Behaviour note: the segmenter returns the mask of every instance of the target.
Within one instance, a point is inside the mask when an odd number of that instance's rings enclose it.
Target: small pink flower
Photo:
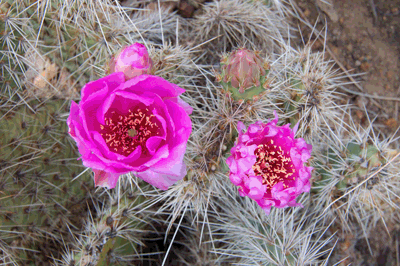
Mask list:
[[[165,190],[186,175],[186,166],[183,159],[188,139],[191,132],[191,122],[189,115],[192,111],[191,107],[183,101],[179,97],[185,90],[159,77],[148,75],[141,75],[127,81],[121,71],[84,85],[82,92],[82,99],[79,104],[72,102],[69,118],[67,120],[70,134],[76,142],[84,165],[93,169],[95,176],[95,185],[111,188],[115,187],[117,181],[120,175],[131,171],[136,172],[138,177],[158,188]]]
[[[288,124],[283,126],[277,126],[278,116],[274,111],[275,119],[265,124],[260,121],[250,125],[247,131],[243,133],[246,128],[242,122],[238,121],[238,127],[239,135],[236,143],[231,150],[231,156],[226,161],[230,169],[229,178],[234,185],[239,186],[239,192],[241,196],[247,196],[253,199],[269,214],[271,207],[283,208],[289,206],[302,206],[296,200],[297,196],[304,192],[309,192],[312,167],[307,167],[303,164],[310,158],[311,154],[312,146],[308,144],[301,138],[295,139],[294,136],[297,130],[297,124],[292,131]]]
[[[135,44],[125,47],[122,50],[115,58],[112,58],[109,64],[109,73],[119,72],[123,72],[127,80],[143,74],[150,74],[150,71],[153,64],[151,59],[145,46],[139,43],[135,43]]]

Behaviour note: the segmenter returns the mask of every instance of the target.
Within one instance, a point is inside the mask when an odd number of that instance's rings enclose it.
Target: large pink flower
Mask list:
[[[95,174],[95,185],[111,188],[115,187],[119,175],[133,171],[140,178],[160,189],[166,189],[186,175],[186,166],[183,161],[187,143],[191,130],[191,121],[188,115],[192,112],[192,108],[178,97],[185,90],[157,76],[141,75],[126,81],[123,72],[118,72],[84,85],[82,92],[82,98],[79,105],[72,101],[70,115],[67,121],[70,134],[77,143],[84,166],[92,168]]]
[[[288,124],[283,126],[277,126],[278,116],[274,111],[275,119],[265,124],[260,121],[250,125],[247,131],[243,133],[246,128],[242,122],[238,122],[238,127],[239,135],[237,141],[231,150],[231,155],[226,161],[230,169],[230,179],[232,183],[239,187],[239,192],[241,196],[247,196],[255,200],[265,211],[268,215],[272,206],[279,208],[283,208],[289,206],[302,206],[296,200],[297,196],[304,192],[309,192],[312,167],[307,167],[303,165],[310,157],[312,146],[308,144],[302,138],[294,139],[297,128],[297,124],[292,131]]]

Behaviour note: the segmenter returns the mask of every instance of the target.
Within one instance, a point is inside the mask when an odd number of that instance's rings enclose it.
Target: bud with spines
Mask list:
[[[221,60],[221,74],[216,74],[216,79],[223,87],[228,92],[230,92],[233,99],[237,101],[244,100],[255,100],[269,87],[269,83],[266,77],[267,77],[270,68],[268,63],[261,59],[259,51],[251,51],[245,48],[241,48],[234,51],[227,55],[224,55]]]

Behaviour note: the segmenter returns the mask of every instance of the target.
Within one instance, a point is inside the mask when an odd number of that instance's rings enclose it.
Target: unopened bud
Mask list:
[[[140,75],[145,74],[149,74],[151,70],[153,63],[151,59],[145,46],[139,43],[134,44],[123,48],[116,56],[112,58],[108,65],[107,73],[122,72],[125,74],[125,78],[128,80]]]

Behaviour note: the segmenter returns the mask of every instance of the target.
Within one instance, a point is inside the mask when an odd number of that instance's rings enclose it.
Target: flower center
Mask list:
[[[295,176],[293,176],[295,169],[289,154],[289,151],[282,150],[281,146],[277,145],[274,145],[274,141],[272,139],[266,144],[260,144],[257,148],[254,153],[257,157],[257,161],[252,167],[256,175],[261,176],[263,179],[262,184],[267,185],[267,189],[271,189],[276,184],[282,181],[285,183],[283,185],[285,189],[288,185],[284,182],[290,179],[295,181]]]
[[[114,111],[106,113],[105,121],[105,125],[100,125],[101,131],[100,132],[109,148],[117,153],[127,156],[133,152],[139,145],[142,147],[142,153],[148,153],[148,150],[146,146],[146,142],[151,136],[160,135],[161,123],[155,117],[155,115],[151,114],[147,108],[145,113],[142,109],[136,108],[133,112],[129,109],[129,113],[125,115],[120,115]]]

